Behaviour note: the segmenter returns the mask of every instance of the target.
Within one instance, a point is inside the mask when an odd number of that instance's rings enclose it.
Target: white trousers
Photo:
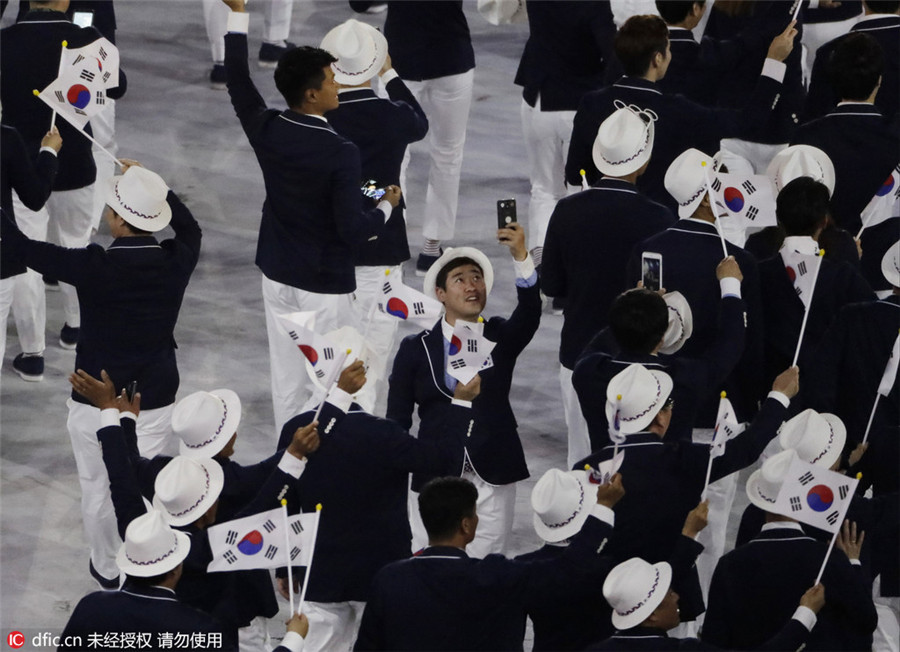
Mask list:
[[[389,270],[394,275],[402,274],[400,266],[356,266],[356,278],[357,288],[354,294],[354,304],[361,330],[370,352],[367,362],[367,383],[356,397],[357,402],[368,412],[377,416],[384,416],[386,409],[386,400],[388,388],[387,377],[388,362],[395,343],[399,325],[399,319],[378,310],[376,303],[386,276],[385,271]]]
[[[262,274],[262,285],[270,358],[272,394],[276,432],[280,434],[282,426],[291,418],[301,412],[315,390],[315,385],[307,373],[306,359],[278,324],[275,315],[301,311],[315,311],[315,331],[323,335],[346,324],[358,328],[351,294],[321,294],[309,292],[271,280]]]
[[[92,406],[76,402],[70,398],[67,403],[69,409],[67,424],[82,491],[81,504],[85,537],[90,547],[92,563],[99,574],[107,578],[114,578],[120,574],[114,558],[122,542],[118,532],[116,519],[111,499],[108,474],[104,465],[97,434],[100,424],[100,410]],[[141,455],[149,458],[166,451],[170,441],[175,440],[171,428],[171,417],[174,404],[160,408],[141,411],[137,422],[138,444]]]
[[[245,627],[238,628],[238,639],[240,652],[270,652],[272,648],[271,640],[268,627],[268,621],[265,617],[257,616]]]
[[[224,37],[227,30],[227,18],[229,11],[228,7],[219,0],[202,0],[202,6],[207,35],[210,45],[213,63],[223,63],[225,52]],[[265,0],[263,41],[271,43],[279,43],[289,38],[293,0]],[[254,9],[257,3],[253,3]]]
[[[14,277],[0,280],[0,323],[2,327],[0,334],[0,365],[5,357],[7,322],[13,299],[16,282]]]
[[[94,188],[92,231],[97,232],[106,203],[106,180],[112,178],[117,173],[115,161],[94,143],[92,153],[97,172]],[[107,97],[105,108],[98,114],[91,118],[90,122],[95,140],[111,154],[117,155],[118,147],[115,136],[116,101]]]
[[[307,601],[304,606],[304,610],[309,620],[309,633],[304,641],[303,652],[351,652],[358,633],[362,616],[366,603],[359,601],[328,603]]]
[[[572,382],[573,371],[560,365],[559,378],[568,437],[567,469],[571,469],[578,461],[588,456],[591,452],[591,448],[588,427],[582,412],[576,392]],[[605,400],[605,397],[598,397],[597,400]]]
[[[884,597],[880,596],[881,588],[881,580],[879,575],[873,583],[873,599],[878,618],[877,628],[873,633],[873,650],[880,652],[900,652],[900,597]]]
[[[575,111],[540,111],[540,96],[532,109],[523,99],[521,105],[521,117],[524,140],[528,159],[531,190],[528,217],[529,250],[543,245],[550,218],[557,202],[567,194],[567,188],[564,177],[565,164],[572,130]]]
[[[425,239],[446,240],[454,236],[463,153],[474,82],[474,68],[464,73],[429,80],[405,82],[421,105],[429,121],[427,140],[430,156],[430,165],[422,232]],[[402,166],[401,175],[404,193],[409,197],[408,189],[405,184],[406,170],[411,156],[408,148]]]

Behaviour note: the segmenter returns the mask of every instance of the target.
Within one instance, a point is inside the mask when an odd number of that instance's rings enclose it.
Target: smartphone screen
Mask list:
[[[497,200],[497,210],[498,228],[504,228],[517,221],[516,205],[516,201],[514,198]]]
[[[91,10],[87,10],[83,11],[74,11],[72,17],[72,23],[80,27],[89,27],[93,25],[93,20],[94,12]]]
[[[644,252],[642,255],[642,280],[644,288],[654,291],[658,291],[662,286],[662,259],[660,254],[651,252]]]

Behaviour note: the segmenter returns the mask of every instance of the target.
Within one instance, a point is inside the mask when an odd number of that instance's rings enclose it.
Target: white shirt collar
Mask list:
[[[773,522],[765,523],[759,531],[764,532],[776,529],[789,529],[803,532],[802,528],[799,523],[791,521],[777,521]]]
[[[779,251],[788,250],[801,254],[814,255],[818,254],[819,248],[815,240],[809,236],[787,236],[784,241]]]
[[[874,104],[869,102],[861,101],[842,101],[837,104],[837,106],[852,105],[874,106]]]
[[[442,333],[445,340],[451,341],[455,326],[448,323],[446,319],[446,315],[444,315],[441,320]]]
[[[323,116],[314,114],[301,114],[303,115],[312,118],[316,118],[328,124],[328,123],[327,119]]]
[[[879,13],[875,14],[865,15],[858,19],[856,25],[858,25],[868,21],[887,18],[888,17],[892,17],[896,18],[898,14],[890,14]]]

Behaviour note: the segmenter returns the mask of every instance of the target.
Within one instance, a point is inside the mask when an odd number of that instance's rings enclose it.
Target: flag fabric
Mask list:
[[[861,213],[861,221],[865,228],[877,225],[895,216],[900,216],[900,164],[891,173]]]
[[[878,394],[888,397],[895,384],[898,370],[898,361],[900,361],[900,333],[895,340],[891,354],[886,366],[880,383],[878,389]]]
[[[440,302],[402,283],[399,272],[392,272],[385,280],[377,299],[377,306],[380,311],[393,316],[401,320],[416,322],[426,327],[430,327],[442,315],[443,307]]]
[[[206,571],[213,572],[286,567],[289,555],[292,566],[307,566],[310,561],[317,513],[299,514],[288,518],[288,538],[285,537],[285,521],[281,507],[268,511],[212,526],[207,531],[213,559]]]
[[[621,450],[616,453],[613,458],[599,463],[596,469],[590,469],[588,475],[588,479],[591,484],[605,484],[609,482],[614,474],[618,472],[624,461],[625,451]]]
[[[464,384],[470,382],[478,372],[493,367],[491,352],[497,344],[483,337],[483,322],[468,322],[458,319],[455,325],[448,353],[447,374]]]
[[[339,347],[328,338],[315,332],[314,328],[315,320],[315,313],[310,311],[281,314],[276,314],[276,320],[283,330],[294,342],[309,364],[308,370],[314,378],[321,382],[330,375],[335,364],[337,364]]]
[[[818,267],[821,263],[821,257],[817,254],[805,254],[792,249],[782,248],[780,254],[785,265],[787,275],[791,281],[797,295],[803,303],[808,312],[812,299]]]
[[[743,228],[759,228],[777,225],[775,193],[772,180],[764,175],[743,175],[719,173],[712,182],[712,186],[718,197],[721,207]]]
[[[817,528],[833,533],[839,530],[857,486],[858,480],[803,461],[794,453],[788,473],[779,492],[772,510]]]
[[[622,396],[618,396],[614,407],[613,418],[608,425],[608,431],[610,439],[614,444],[623,444],[626,440],[626,435],[620,432],[620,411],[619,402]]]
[[[718,457],[724,454],[726,445],[728,441],[736,437],[743,432],[744,426],[738,422],[732,405],[729,400],[723,391],[720,400],[712,444],[711,442],[710,454],[713,458]]]
[[[77,67],[90,73],[96,73],[96,78],[104,89],[114,88],[119,85],[119,49],[107,39],[102,37],[80,48],[64,48],[62,58],[64,68]]]

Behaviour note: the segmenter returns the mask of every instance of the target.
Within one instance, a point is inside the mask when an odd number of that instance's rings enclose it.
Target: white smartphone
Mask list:
[[[644,288],[654,291],[660,290],[663,286],[662,256],[658,253],[650,252],[643,252],[641,261],[642,273],[642,280]]]

